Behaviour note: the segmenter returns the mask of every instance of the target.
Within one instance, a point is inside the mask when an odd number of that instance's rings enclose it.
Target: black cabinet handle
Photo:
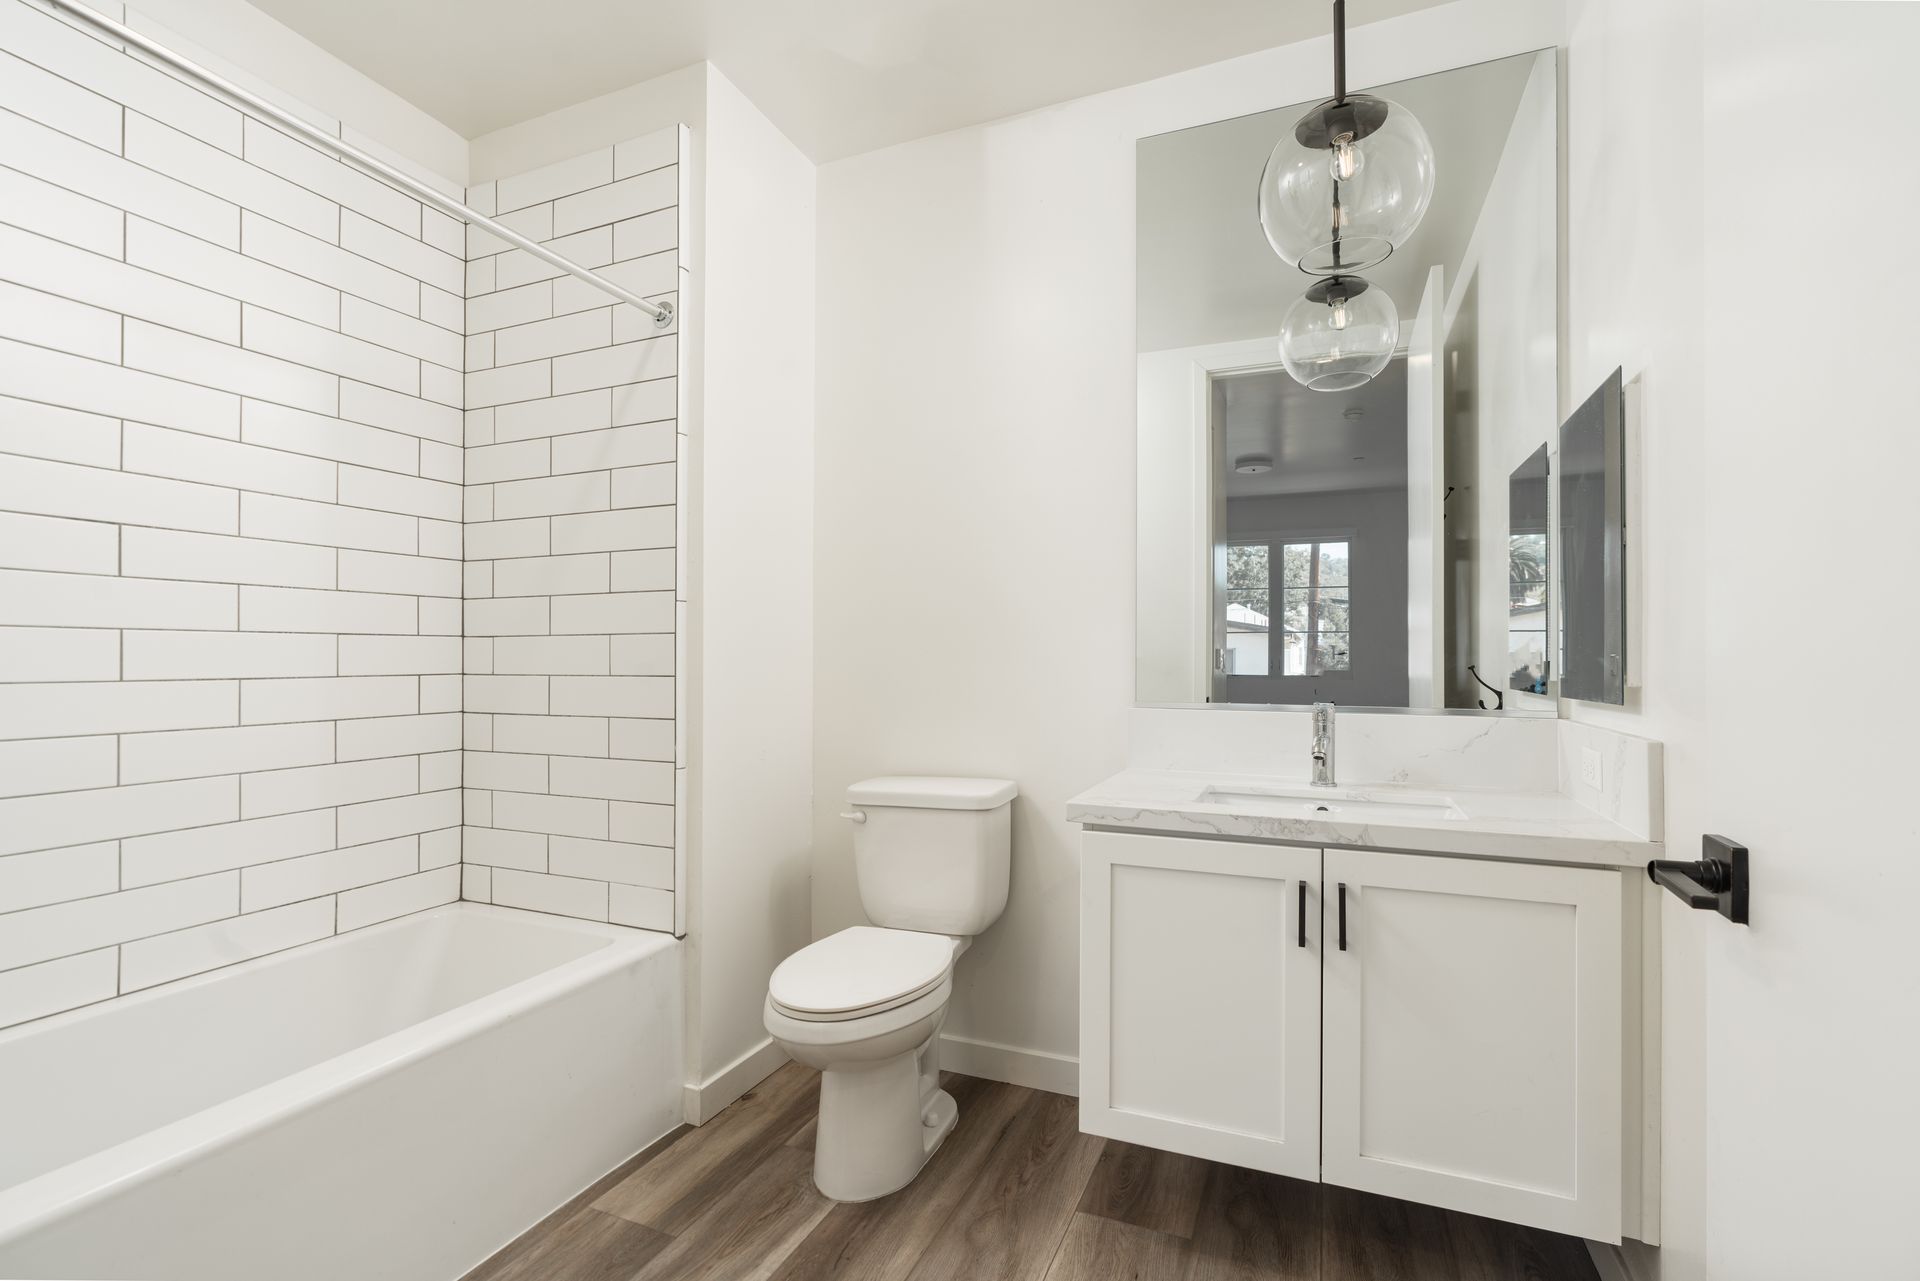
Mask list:
[[[1300,881],[1297,886],[1298,890],[1298,925],[1297,946],[1304,949],[1307,945],[1306,926],[1307,898],[1307,887],[1305,881]]]
[[[1338,886],[1338,942],[1339,950],[1343,951],[1347,950],[1347,885],[1341,882]]]

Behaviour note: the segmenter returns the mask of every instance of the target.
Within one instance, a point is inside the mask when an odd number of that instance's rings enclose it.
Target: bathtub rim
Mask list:
[[[475,1037],[556,998],[657,954],[673,951],[681,940],[670,934],[528,910],[456,901],[69,1011],[0,1032],[0,1046],[39,1031],[231,977],[238,972],[270,968],[292,956],[345,947],[372,936],[446,917],[501,919],[582,933],[605,940],[604,946],[362,1045],[0,1190],[0,1246],[94,1206],[126,1186],[180,1169],[199,1157],[219,1151],[269,1123],[303,1115],[365,1083],[392,1074],[445,1046]]]

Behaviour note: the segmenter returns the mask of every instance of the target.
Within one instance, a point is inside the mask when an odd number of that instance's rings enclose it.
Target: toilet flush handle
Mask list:
[[[867,816],[863,811],[855,810],[840,813],[840,817],[849,821],[856,823],[863,823],[867,820]]]

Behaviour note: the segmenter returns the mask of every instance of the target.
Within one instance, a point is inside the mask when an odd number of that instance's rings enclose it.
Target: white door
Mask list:
[[[1326,1182],[1600,1240],[1621,1239],[1621,877],[1614,871],[1328,849],[1325,856],[1326,915],[1322,1178]]]
[[[1321,924],[1320,850],[1089,831],[1083,838],[1081,964],[1081,1129],[1089,1133],[1310,1180],[1318,1178]]]
[[[1430,269],[1418,310],[1411,325],[1407,359],[1408,505],[1408,650],[1410,707],[1444,707],[1444,636],[1441,613],[1444,591],[1442,508],[1444,493],[1444,427],[1445,401],[1442,317],[1445,301],[1442,267]]]
[[[1872,278],[1907,287],[1862,289],[1843,311],[1846,337],[1827,358],[1792,359],[1775,343],[1753,341],[1754,319],[1774,313],[1767,268],[1818,249],[1832,229],[1832,193],[1778,180],[1777,156],[1805,153],[1823,131],[1806,95],[1846,93],[1867,115],[1912,135],[1920,120],[1912,54],[1920,43],[1920,4],[1756,5],[1754,22],[1710,19],[1706,50],[1704,218],[1713,247],[1655,251],[1664,236],[1645,223],[1607,245],[1623,275],[1608,292],[1624,301],[1673,284],[1697,297],[1696,315],[1587,343],[1585,386],[1602,376],[1593,358],[1631,351],[1646,363],[1647,576],[1629,606],[1646,619],[1644,732],[1665,737],[1668,857],[1699,858],[1703,833],[1720,832],[1752,848],[1751,924],[1742,927],[1663,894],[1665,988],[1698,1023],[1670,1036],[1663,1091],[1673,1170],[1705,1199],[1675,1198],[1669,1238],[1705,1242],[1697,1274],[1728,1279],[1920,1277],[1920,1102],[1920,954],[1912,911],[1920,900],[1914,726],[1920,719],[1920,687],[1900,659],[1920,630],[1920,600],[1907,550],[1920,544],[1920,433],[1915,432],[1914,282],[1920,281],[1920,236],[1891,237]],[[1828,653],[1869,655],[1874,678],[1777,695],[1783,667],[1812,676],[1820,663],[1808,646],[1778,644],[1793,626],[1788,587],[1818,573],[1821,599],[1847,602],[1844,639]],[[1920,204],[1920,165],[1861,166],[1847,207],[1910,211]],[[1860,437],[1843,428],[1858,422],[1900,426]],[[1625,142],[1609,118],[1604,147]],[[1704,347],[1704,370],[1685,369]]]

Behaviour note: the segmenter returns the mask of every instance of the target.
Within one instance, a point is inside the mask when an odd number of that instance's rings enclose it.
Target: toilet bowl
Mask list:
[[[790,1057],[822,1072],[813,1179],[821,1192],[838,1201],[864,1201],[887,1195],[911,1182],[957,1122],[957,1104],[939,1085],[938,1038],[952,992],[954,963],[1006,906],[1010,861],[1009,807],[1018,789],[1010,781],[993,779],[890,777],[869,780],[848,789],[861,900],[873,925],[845,929],[793,953],[772,972],[764,1013],[765,1027]]]
[[[822,1072],[819,1122],[816,1130],[815,1183],[822,1193],[838,1201],[865,1201],[885,1195],[909,1184],[954,1126],[958,1110],[951,1096],[939,1088],[937,1040],[951,994],[951,967],[968,940],[909,931],[856,927],[826,938],[789,958],[774,974],[765,1009],[766,1028],[792,1058]]]

